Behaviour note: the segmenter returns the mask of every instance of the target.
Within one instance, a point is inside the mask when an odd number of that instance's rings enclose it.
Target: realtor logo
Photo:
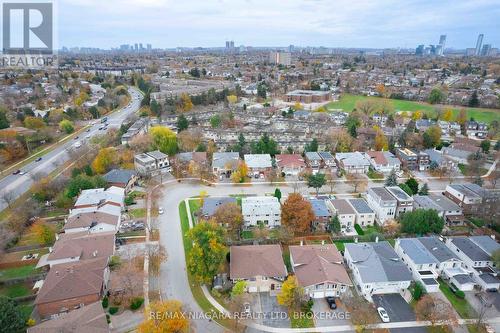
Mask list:
[[[53,48],[53,3],[3,3],[2,10],[3,24],[3,54],[52,54]]]

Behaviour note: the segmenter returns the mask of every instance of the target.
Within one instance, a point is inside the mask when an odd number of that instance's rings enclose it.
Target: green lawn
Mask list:
[[[253,231],[251,230],[246,230],[242,231],[241,235],[242,239],[253,239],[254,237]]]
[[[36,268],[35,270],[35,265],[26,265],[28,266],[23,266],[19,267],[0,270],[0,280],[7,280],[17,278],[22,278],[34,275],[39,272]]]
[[[301,312],[302,313],[290,313],[291,328],[308,328],[315,327],[314,322],[312,316],[306,316],[306,314]]]
[[[135,209],[132,209],[128,211],[129,215],[133,218],[142,218],[146,217],[146,208],[139,208]]]
[[[188,200],[189,204],[189,206],[193,223],[197,223],[195,222],[197,221],[196,214],[200,209],[201,204],[200,201],[195,199],[196,200]]]
[[[477,314],[475,311],[467,301],[467,300],[459,298],[452,292],[447,284],[440,279],[438,281],[440,286],[438,287],[441,291],[446,297],[450,302],[457,312],[461,318],[476,318]]]
[[[0,295],[10,297],[8,298],[13,298],[25,296],[29,295],[33,292],[23,283],[18,283],[20,284],[16,284],[8,286],[5,285],[0,287]]]
[[[352,243],[355,241],[352,239],[348,239],[350,240],[334,241],[334,243],[335,245],[339,251],[344,251],[345,249],[345,243]]]
[[[330,110],[335,109],[342,109],[346,112],[352,111],[355,106],[357,101],[371,100],[379,102],[382,101],[386,101],[392,104],[395,110],[405,111],[409,111],[411,112],[419,110],[424,112],[431,117],[435,116],[435,110],[437,106],[426,103],[401,100],[389,99],[357,95],[343,94],[339,101],[328,103],[326,107]],[[500,120],[500,110],[496,109],[472,108],[466,107],[467,115],[468,118],[473,117],[475,120],[490,123],[494,120]],[[454,117],[458,115],[462,107],[452,106],[445,106],[452,108]]]

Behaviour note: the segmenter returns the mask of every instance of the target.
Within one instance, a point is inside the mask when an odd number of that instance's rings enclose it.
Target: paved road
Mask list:
[[[33,182],[31,175],[38,174],[48,174],[63,164],[70,159],[70,155],[67,150],[73,147],[77,141],[85,145],[86,137],[93,137],[99,134],[102,134],[106,131],[98,130],[101,125],[100,121],[98,123],[90,127],[90,131],[81,133],[78,140],[71,140],[66,141],[50,152],[43,156],[41,161],[37,162],[34,161],[22,167],[22,171],[27,173],[23,175],[13,175],[11,174],[0,180],[0,211],[4,209],[8,205],[3,199],[5,193],[13,193],[6,195],[11,195],[15,198],[17,198],[26,192],[31,186]],[[109,128],[119,128],[123,121],[130,115],[139,110],[142,96],[136,88],[130,87],[129,92],[132,97],[131,103],[127,106],[119,110],[108,116]]]

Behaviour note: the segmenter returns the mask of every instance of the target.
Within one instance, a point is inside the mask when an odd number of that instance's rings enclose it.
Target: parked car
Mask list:
[[[337,307],[337,305],[334,297],[327,297],[325,298],[327,303],[328,303],[330,309],[336,309]]]
[[[79,136],[75,136],[74,139],[75,140],[79,139]]]
[[[20,174],[21,170],[17,170],[13,172],[13,176],[14,175]]]
[[[390,319],[387,312],[386,311],[383,307],[378,307],[377,310],[378,313],[382,321],[382,322],[386,323],[390,322]]]
[[[160,215],[164,213],[163,208],[161,207],[159,207],[158,212]]]

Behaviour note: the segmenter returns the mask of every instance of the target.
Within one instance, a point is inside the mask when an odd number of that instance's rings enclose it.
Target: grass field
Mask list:
[[[358,101],[373,100],[371,101],[380,102],[385,101],[391,103],[395,110],[412,112],[418,110],[422,111],[432,118],[436,115],[436,109],[437,105],[432,105],[427,103],[402,100],[388,99],[383,98],[348,94],[343,94],[339,101],[328,103],[326,107],[329,110],[338,109],[342,109],[346,112],[352,111]],[[475,120],[490,123],[494,120],[500,121],[500,109],[495,109],[473,108],[466,107],[448,106],[440,105],[440,107],[450,107],[453,111],[454,118],[457,116],[461,109],[466,108],[468,118],[473,117]]]
[[[8,286],[4,285],[5,286],[0,287],[0,295],[10,297],[8,298],[13,298],[25,296],[29,295],[33,292],[23,283],[18,283],[20,284],[16,284]]]
[[[0,280],[7,280],[17,278],[22,278],[30,276],[35,274],[39,272],[38,271],[35,267],[35,265],[26,265],[28,266],[23,266],[19,267],[0,270]]]

